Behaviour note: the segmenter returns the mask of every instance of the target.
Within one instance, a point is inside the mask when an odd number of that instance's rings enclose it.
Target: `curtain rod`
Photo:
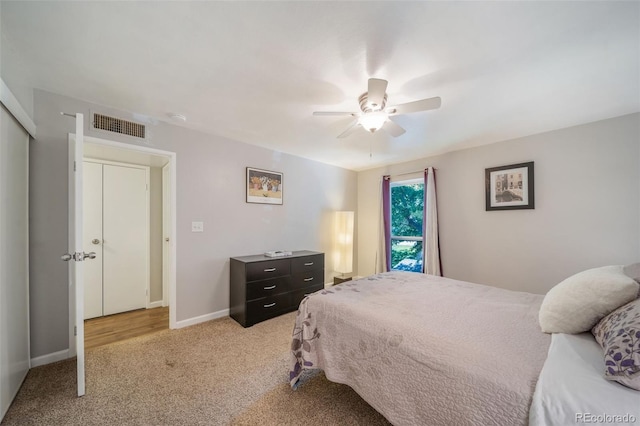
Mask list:
[[[430,167],[425,167],[424,169],[415,171],[408,172],[397,174],[392,174],[389,176],[393,177],[402,176],[412,174],[421,173],[425,172],[423,171],[427,169]],[[434,170],[438,170],[437,168],[433,167]]]

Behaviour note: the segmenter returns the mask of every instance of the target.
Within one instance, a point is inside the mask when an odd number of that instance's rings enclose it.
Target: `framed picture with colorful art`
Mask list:
[[[528,162],[484,169],[485,171],[486,211],[501,210],[530,209],[535,209],[534,196],[534,162]]]
[[[248,167],[246,169],[246,203],[270,204],[283,205],[283,173]]]

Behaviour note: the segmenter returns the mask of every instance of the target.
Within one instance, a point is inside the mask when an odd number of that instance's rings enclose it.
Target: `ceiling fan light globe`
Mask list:
[[[387,120],[388,118],[387,114],[380,112],[374,112],[362,115],[359,119],[359,124],[364,128],[370,132],[373,133],[381,128]]]

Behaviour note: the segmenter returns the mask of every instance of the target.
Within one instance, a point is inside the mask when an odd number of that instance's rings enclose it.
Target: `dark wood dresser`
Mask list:
[[[230,316],[244,327],[248,327],[260,322],[279,315],[296,310],[302,300],[306,295],[324,288],[324,253],[309,251],[295,251],[292,255],[283,257],[269,257],[262,255],[236,257],[230,258]]]

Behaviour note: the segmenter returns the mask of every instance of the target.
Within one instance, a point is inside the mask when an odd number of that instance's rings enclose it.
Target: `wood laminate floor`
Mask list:
[[[127,339],[152,333],[169,328],[169,307],[161,307],[163,308],[143,309],[86,320],[85,321],[85,349],[89,349]]]

